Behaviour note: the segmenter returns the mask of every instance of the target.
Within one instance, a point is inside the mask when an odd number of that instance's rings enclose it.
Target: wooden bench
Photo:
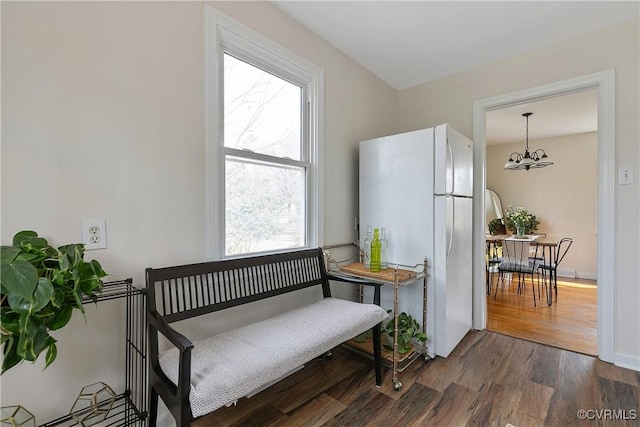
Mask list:
[[[381,384],[380,324],[388,316],[380,306],[380,284],[332,276],[326,271],[322,248],[278,254],[145,270],[149,298],[150,426],[156,426],[158,397],[162,398],[179,426],[187,426],[192,421],[221,407],[233,404],[239,399],[277,381],[309,361],[328,352],[338,345],[368,330],[373,329],[375,382]],[[284,312],[272,318],[227,331],[211,326],[212,333],[209,338],[193,342],[172,327],[171,323],[245,304],[318,285],[319,302]],[[331,297],[329,280],[369,285],[375,288],[373,304],[364,304]],[[169,350],[159,351],[160,334],[171,344]]]

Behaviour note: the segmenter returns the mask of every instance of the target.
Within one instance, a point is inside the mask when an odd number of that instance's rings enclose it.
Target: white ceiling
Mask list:
[[[470,69],[637,17],[640,12],[640,3],[636,1],[274,1],[273,3],[290,16],[336,47],[394,88],[400,90]],[[494,112],[487,116],[487,143],[511,142],[524,139],[524,119],[521,114],[528,111],[534,112],[530,119],[530,140],[535,130],[534,138],[592,131],[597,127],[597,100],[592,93],[589,102],[585,102],[588,94],[579,94],[571,97],[565,96]]]
[[[491,111],[486,113],[486,139],[487,145],[516,142],[522,142],[524,148],[526,132],[526,119],[521,114],[528,112],[534,113],[529,118],[529,141],[533,140],[589,132],[597,131],[597,91],[594,89],[581,92]]]
[[[640,7],[637,1],[272,1],[280,9],[349,56],[396,89],[400,90],[485,64],[627,20],[639,15]]]

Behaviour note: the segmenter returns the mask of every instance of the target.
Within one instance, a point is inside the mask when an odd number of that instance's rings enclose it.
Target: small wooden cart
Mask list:
[[[428,261],[425,257],[423,264],[417,264],[413,266],[402,266],[397,264],[379,272],[373,272],[365,268],[363,263],[358,262],[340,266],[327,253],[327,261],[331,274],[370,279],[375,282],[394,286],[394,303],[393,307],[394,319],[394,335],[393,350],[391,360],[393,388],[400,391],[402,384],[398,378],[398,372],[402,372],[406,367],[420,356],[424,356],[425,361],[429,360],[427,344],[416,346],[413,353],[399,357],[397,350],[398,345],[397,341],[398,331],[399,299],[398,295],[400,287],[410,285],[424,278],[423,289],[422,332],[426,333],[427,305],[427,291]],[[370,352],[366,343],[349,342],[350,346],[361,351]],[[364,291],[363,286],[360,286],[360,301],[363,302]]]

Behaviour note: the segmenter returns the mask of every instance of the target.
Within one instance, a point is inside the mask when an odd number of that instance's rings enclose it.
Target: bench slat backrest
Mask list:
[[[151,268],[146,269],[146,278],[149,295],[150,308],[156,310],[168,323],[228,308],[315,285],[322,285],[324,297],[331,296],[326,275],[322,248],[314,249],[240,259],[217,261],[155,269]]]

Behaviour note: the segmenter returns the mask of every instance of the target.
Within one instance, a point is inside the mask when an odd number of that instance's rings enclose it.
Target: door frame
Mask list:
[[[480,100],[474,102],[473,113],[474,166],[473,271],[473,328],[481,330],[486,328],[485,246],[484,201],[484,190],[486,186],[486,112],[516,105],[593,89],[598,91],[598,224],[597,295],[598,323],[597,328],[598,356],[601,360],[613,363],[615,350],[614,345],[615,320],[614,313],[615,279],[614,263],[615,257],[615,151],[616,144],[615,95],[615,69],[609,69],[604,71]]]

